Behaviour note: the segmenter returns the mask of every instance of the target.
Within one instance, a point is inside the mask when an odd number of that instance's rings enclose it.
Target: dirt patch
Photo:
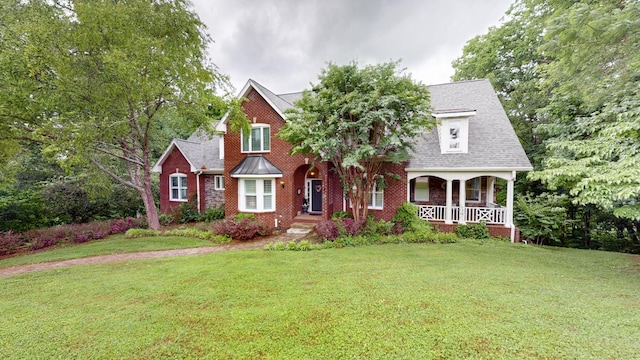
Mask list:
[[[7,277],[19,274],[79,265],[96,264],[127,261],[132,260],[169,257],[193,255],[228,251],[232,251],[263,248],[265,244],[279,241],[286,242],[302,238],[305,235],[295,234],[282,234],[280,235],[271,236],[249,241],[234,241],[228,244],[217,246],[182,249],[141,252],[119,254],[101,255],[75,259],[50,262],[33,264],[23,265],[0,269],[0,277]]]

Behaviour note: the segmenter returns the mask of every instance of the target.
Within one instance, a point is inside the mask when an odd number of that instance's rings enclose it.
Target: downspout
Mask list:
[[[201,175],[203,171],[202,170],[198,170],[196,173],[197,197],[197,206],[198,214],[202,213],[201,212],[201,205],[200,186],[200,175]]]

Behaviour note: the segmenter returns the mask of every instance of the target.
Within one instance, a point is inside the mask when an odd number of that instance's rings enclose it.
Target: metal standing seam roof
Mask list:
[[[236,166],[231,170],[230,175],[233,177],[256,176],[281,177],[284,173],[261,154],[251,154],[246,157]]]
[[[406,167],[407,170],[417,170],[458,169],[462,170],[485,169],[529,171],[533,169],[529,160],[489,80],[474,80],[429,86],[433,113],[445,113],[462,109],[476,109],[476,115],[469,118],[468,139],[468,153],[455,153],[441,154],[437,131],[436,127],[416,139],[415,148]]]

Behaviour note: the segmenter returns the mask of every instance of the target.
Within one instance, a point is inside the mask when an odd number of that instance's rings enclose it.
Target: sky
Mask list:
[[[277,93],[299,92],[318,82],[318,76],[329,61],[340,66],[355,60],[361,65],[401,60],[401,66],[417,80],[427,85],[449,82],[453,72],[451,62],[460,56],[466,42],[475,36],[486,33],[490,26],[497,26],[514,0],[192,0],[193,8],[207,27],[207,31],[213,42],[208,46],[209,57],[221,73],[229,76],[236,95],[250,78]]]

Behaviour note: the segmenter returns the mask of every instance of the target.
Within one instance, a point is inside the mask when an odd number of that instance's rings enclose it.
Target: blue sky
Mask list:
[[[361,64],[381,63],[399,59],[415,79],[427,84],[447,83],[453,73],[451,62],[461,55],[464,44],[474,36],[486,33],[489,27],[497,25],[514,0],[192,0],[194,9],[206,25],[213,42],[209,47],[210,57],[222,73],[227,75],[238,92],[250,77],[277,93],[297,92],[318,81],[317,76],[329,61],[342,65],[356,59]]]

